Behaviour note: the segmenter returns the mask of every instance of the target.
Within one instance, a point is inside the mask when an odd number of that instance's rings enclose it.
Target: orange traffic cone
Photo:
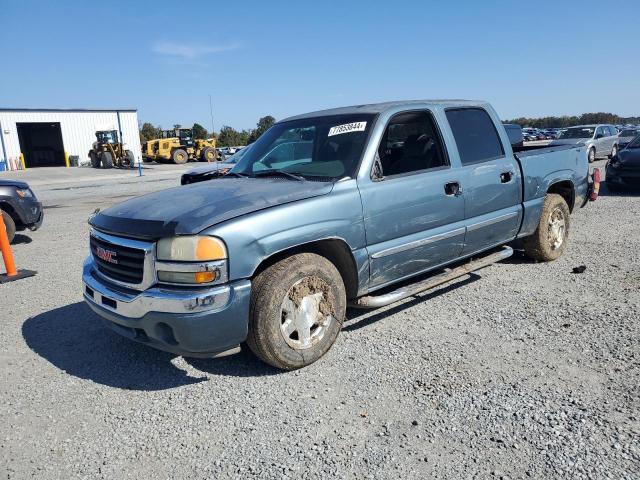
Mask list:
[[[2,254],[6,271],[6,274],[0,274],[0,284],[5,283],[32,276],[33,276],[38,272],[29,270],[17,270],[15,264],[13,254],[10,245],[2,213],[0,213],[0,251]]]

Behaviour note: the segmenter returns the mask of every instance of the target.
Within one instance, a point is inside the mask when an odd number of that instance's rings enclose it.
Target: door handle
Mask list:
[[[500,179],[501,183],[509,183],[513,178],[514,174],[515,173],[511,171],[507,171],[500,174]]]
[[[462,194],[463,192],[462,188],[458,182],[449,182],[444,185],[445,194],[448,196],[458,196]]]

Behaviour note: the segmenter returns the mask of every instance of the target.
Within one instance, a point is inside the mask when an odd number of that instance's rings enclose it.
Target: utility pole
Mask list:
[[[212,102],[212,98],[210,93],[209,95],[210,114],[211,120],[211,125],[212,130],[211,132],[213,138],[214,132],[214,122],[213,117]]]

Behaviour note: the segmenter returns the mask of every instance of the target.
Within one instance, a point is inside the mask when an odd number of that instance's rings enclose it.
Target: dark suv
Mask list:
[[[33,192],[25,182],[13,180],[0,180],[0,212],[2,212],[10,244],[13,240],[16,232],[26,229],[35,230],[41,226],[44,215],[41,202],[39,202]]]

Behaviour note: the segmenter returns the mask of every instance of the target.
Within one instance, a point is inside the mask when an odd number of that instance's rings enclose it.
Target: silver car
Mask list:
[[[587,148],[589,162],[593,162],[597,158],[603,158],[615,156],[618,150],[618,130],[612,125],[603,124],[605,125],[585,125],[570,127],[560,134],[558,139],[552,141],[550,145],[584,144]]]

